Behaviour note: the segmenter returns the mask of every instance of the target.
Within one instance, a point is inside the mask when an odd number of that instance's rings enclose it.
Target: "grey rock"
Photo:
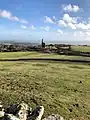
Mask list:
[[[44,113],[44,107],[42,106],[37,107],[35,110],[31,111],[31,110],[27,104],[23,102],[19,105],[10,105],[5,111],[2,104],[0,102],[0,120],[41,120]],[[44,120],[64,120],[62,116],[61,118],[61,116],[57,114],[58,115],[52,115],[47,118],[42,119]]]
[[[53,115],[55,114],[49,116],[49,117],[42,119],[45,120],[63,120],[65,119],[61,116],[57,114],[58,115]]]

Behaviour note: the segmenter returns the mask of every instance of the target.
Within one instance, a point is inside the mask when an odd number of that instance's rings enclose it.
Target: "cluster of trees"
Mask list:
[[[90,52],[86,52],[74,51],[71,49],[71,45],[59,44],[53,44],[45,45],[44,41],[43,43],[43,38],[42,41],[41,45],[37,45],[25,44],[0,44],[0,52],[11,52],[26,51],[38,51],[46,53],[55,53],[67,55],[71,55],[86,56],[90,56]]]
[[[11,52],[24,51],[43,51],[41,52],[46,51],[48,51],[46,50],[53,52],[51,51],[55,52],[60,51],[71,50],[71,46],[69,45],[64,45],[60,44],[52,45],[54,44],[45,45],[44,41],[43,43],[43,38],[42,41],[41,45],[37,45],[25,44],[0,44],[0,52]]]
[[[25,45],[13,44],[0,44],[0,52],[12,52],[25,51],[39,51],[40,47],[36,46]]]
[[[43,38],[42,41],[41,45],[36,44],[34,45],[35,44],[25,43],[1,43],[0,46],[0,52],[11,52],[24,51],[41,51],[43,47],[44,49],[45,47],[45,43],[43,42]]]

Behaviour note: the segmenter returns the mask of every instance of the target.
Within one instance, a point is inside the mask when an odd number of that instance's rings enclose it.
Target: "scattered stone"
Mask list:
[[[21,109],[20,107],[20,109],[18,113],[17,112],[17,117],[21,120],[27,120],[28,112],[29,108],[28,105],[23,102],[20,104]]]
[[[75,89],[74,92],[77,92],[79,90]]]
[[[5,113],[16,115],[17,113],[20,109],[18,106],[18,104],[13,104],[9,106],[8,106],[5,111]]]
[[[75,104],[77,108],[78,106],[79,108],[79,104]]]
[[[70,107],[69,111],[72,112],[72,109]]]
[[[3,119],[0,120],[21,120],[15,116],[11,114],[5,114]]]
[[[0,111],[0,118],[4,117],[4,113],[5,114],[3,111]]]
[[[42,119],[44,120],[63,120],[65,119],[61,116],[57,114],[58,115],[51,115],[47,118]]]
[[[83,83],[81,80],[79,83]]]
[[[85,106],[82,107],[85,108]]]
[[[11,105],[6,109],[4,111],[2,104],[0,104],[0,120],[41,120],[42,116],[44,112],[44,107],[42,106],[38,107],[33,111],[31,113],[31,108],[27,107],[29,106],[23,102],[19,105],[15,104],[17,105],[13,104],[15,105]]]
[[[3,106],[0,101],[0,118],[2,118],[3,117],[5,113],[3,107]]]
[[[76,105],[76,107],[80,107],[79,106],[78,102],[77,104],[73,104],[74,108]]]
[[[0,101],[0,111],[2,111],[3,106]]]
[[[44,113],[44,107],[42,106],[37,107],[35,110],[31,111],[31,107],[30,109],[29,107],[26,103],[22,102],[21,104],[15,104],[11,105],[7,108],[4,110],[3,106],[0,102],[0,120],[41,120]],[[42,119],[44,120],[64,120],[64,118],[57,114],[58,115],[52,115],[47,118]]]
[[[44,113],[44,107],[43,106],[39,106],[41,107],[37,107],[34,111],[33,110],[29,118],[27,119],[30,120],[41,120],[42,117]]]

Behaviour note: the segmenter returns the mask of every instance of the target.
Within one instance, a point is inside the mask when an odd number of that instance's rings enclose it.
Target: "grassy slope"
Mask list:
[[[51,54],[47,54],[36,52],[7,52],[5,53],[0,53],[0,59],[4,59],[9,58],[7,59],[18,58],[55,58],[68,59],[78,59],[81,60],[79,59],[84,60],[90,60],[90,57],[74,56],[69,56],[63,55]]]
[[[72,46],[72,50],[77,51],[86,52],[90,52],[90,46]]]
[[[90,67],[89,65],[77,64],[73,63],[75,64],[52,62],[42,62],[36,61],[38,62],[0,62],[0,98],[3,102],[5,105],[10,104],[16,102],[20,102],[23,100],[28,103],[28,104],[34,108],[37,105],[44,105],[45,109],[45,115],[46,115],[54,113],[58,113],[65,117],[66,119],[67,120],[71,118],[75,118],[77,120],[90,120]],[[79,82],[82,81],[82,83]]]

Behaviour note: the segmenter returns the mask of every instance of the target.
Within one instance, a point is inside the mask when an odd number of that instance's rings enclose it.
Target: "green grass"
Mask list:
[[[77,51],[86,52],[90,52],[90,46],[72,46],[72,50]]]
[[[2,52],[4,53],[0,53],[0,59],[12,59],[17,58],[15,59],[22,58],[55,58],[59,59],[57,58],[62,59],[73,59],[76,60],[74,59],[79,60],[90,60],[90,57],[76,56],[68,56],[64,55],[52,54],[47,54],[36,52]]]
[[[45,112],[44,116],[57,113],[65,117],[67,119],[65,120],[70,120],[70,118],[77,120],[90,120],[90,67],[89,65],[70,63],[72,64],[60,62],[38,62],[33,61],[31,62],[0,62],[0,99],[6,107],[8,104],[15,103],[21,103],[19,102],[24,101],[27,103],[33,108],[34,108],[38,105],[43,105],[45,108]],[[79,82],[82,81],[82,83]]]

